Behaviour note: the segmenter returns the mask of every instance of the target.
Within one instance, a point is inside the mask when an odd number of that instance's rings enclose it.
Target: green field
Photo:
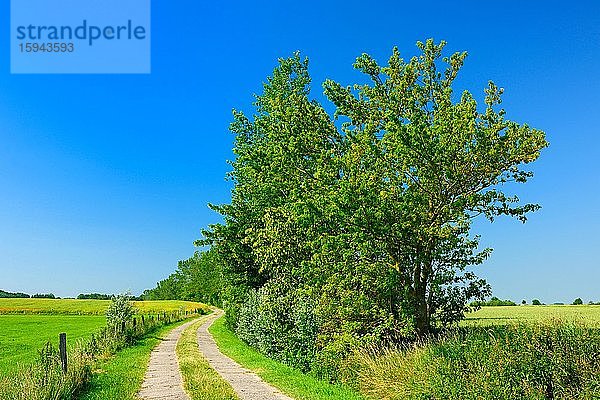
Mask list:
[[[105,324],[105,316],[84,315],[80,316],[62,315],[0,315],[0,371],[0,375],[5,375],[25,364],[29,364],[36,359],[38,352],[48,340],[58,347],[58,334],[66,331],[69,345],[73,345],[79,338],[87,338]]]
[[[57,347],[59,333],[66,332],[69,346],[75,344],[78,339],[88,338],[101,327],[105,325],[106,321],[104,314],[111,301],[93,300],[46,299],[0,299],[0,375],[4,375],[34,361],[40,349],[49,341]],[[206,305],[199,303],[180,301],[142,301],[144,302],[133,302],[139,313],[148,314],[153,314],[183,310],[208,309]]]
[[[0,314],[65,314],[78,315],[82,314],[95,315],[103,315],[111,300],[86,300],[64,299],[0,299]],[[149,314],[164,312],[170,312],[182,310],[188,310],[203,309],[207,310],[207,306],[201,303],[182,301],[172,301],[141,301],[133,302],[135,307],[142,313]]]
[[[464,322],[465,325],[490,325],[503,324],[513,322],[523,322],[540,321],[553,319],[568,320],[580,320],[595,325],[600,325],[600,306],[596,305],[580,305],[576,306],[568,305],[551,305],[541,306],[525,305],[523,306],[506,306],[484,307],[476,312],[468,314],[467,318]]]

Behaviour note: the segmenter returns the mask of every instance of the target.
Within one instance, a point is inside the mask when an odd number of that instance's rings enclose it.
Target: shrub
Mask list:
[[[282,290],[274,285],[267,285],[259,290],[251,290],[246,301],[237,311],[237,321],[235,332],[238,337],[267,356],[304,371],[308,371],[315,358],[316,348],[317,322],[314,312],[314,302],[307,296],[294,292],[282,293]]]
[[[111,328],[117,330],[121,327],[123,323],[129,322],[133,316],[135,312],[132,304],[130,300],[128,294],[121,294],[119,295],[113,296],[110,304],[106,311],[107,325]]]

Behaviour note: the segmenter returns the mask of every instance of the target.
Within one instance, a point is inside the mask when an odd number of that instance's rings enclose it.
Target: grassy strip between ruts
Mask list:
[[[182,374],[185,388],[191,400],[237,400],[238,398],[233,389],[215,370],[211,368],[208,362],[201,353],[198,346],[197,332],[199,327],[206,321],[205,317],[189,326],[183,333],[177,344],[176,350],[179,362],[180,370]]]
[[[173,324],[163,326],[141,339],[134,345],[120,351],[114,356],[100,362],[96,367],[89,387],[80,398],[82,400],[105,400],[109,399],[130,400],[136,400],[138,392],[141,386],[148,364],[151,351],[171,330],[184,323],[188,322],[188,320],[184,320]]]
[[[224,324],[224,318],[220,317],[209,329],[221,351],[244,367],[253,371],[265,381],[278,388],[291,397],[298,400],[356,400],[365,398],[347,386],[330,384],[266,357],[256,351],[236,337]]]

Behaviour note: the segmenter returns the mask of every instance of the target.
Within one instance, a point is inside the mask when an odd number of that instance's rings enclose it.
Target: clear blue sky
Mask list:
[[[492,283],[495,295],[516,300],[538,298],[545,302],[600,299],[599,237],[600,215],[600,113],[597,109],[600,90],[600,5],[596,2],[505,1],[501,3],[465,1],[421,2],[312,2],[284,1],[223,2],[154,0],[152,6],[152,73],[148,75],[10,75],[8,1],[0,7],[0,155],[0,289],[74,296],[81,292],[142,292],[173,271],[179,259],[190,257],[201,228],[220,219],[206,205],[228,201],[230,186],[224,179],[233,141],[227,130],[233,107],[248,110],[253,97],[279,58],[298,50],[310,58],[315,97],[322,97],[321,82],[328,77],[349,84],[361,78],[350,65],[364,51],[384,62],[395,44],[406,57],[416,54],[415,42],[431,37],[448,41],[448,50],[470,52],[458,86],[480,95],[489,78],[506,90],[504,105],[510,118],[545,130],[551,144],[534,167],[536,178],[518,190],[521,198],[544,206],[525,225],[509,220],[476,223],[474,231],[483,234],[483,243],[495,249],[492,258],[478,271]]]

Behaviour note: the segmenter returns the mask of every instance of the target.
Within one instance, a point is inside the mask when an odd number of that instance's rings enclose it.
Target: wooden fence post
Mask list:
[[[60,333],[59,336],[59,350],[61,362],[62,369],[63,373],[67,374],[67,358],[66,337],[66,333]]]

